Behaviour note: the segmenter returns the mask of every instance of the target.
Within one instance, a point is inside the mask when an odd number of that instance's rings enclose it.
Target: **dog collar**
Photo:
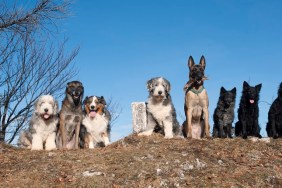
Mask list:
[[[199,94],[205,89],[203,85],[202,88],[198,90],[196,90],[193,88],[190,89],[190,91],[191,91],[197,95]]]

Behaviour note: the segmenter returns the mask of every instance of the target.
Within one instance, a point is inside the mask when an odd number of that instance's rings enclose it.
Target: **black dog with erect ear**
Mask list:
[[[268,115],[268,122],[266,126],[266,131],[269,137],[273,137],[275,139],[279,137],[282,137],[282,83],[281,81],[278,91],[278,95],[277,97],[272,104],[269,110]]]
[[[215,110],[213,116],[214,123],[213,132],[213,137],[224,138],[228,137],[232,139],[232,123],[234,119],[234,111],[236,96],[236,90],[235,86],[232,90],[227,90],[223,87],[221,87],[220,92],[220,94],[216,109]]]
[[[246,81],[244,81],[243,86],[242,96],[240,102],[238,112],[238,117],[239,121],[235,124],[235,135],[237,136],[241,136],[245,139],[249,136],[254,136],[259,138],[263,138],[260,134],[260,127],[258,122],[259,112],[259,108],[258,104],[259,100],[259,95],[262,85],[263,84],[259,84],[253,87],[249,85]]]

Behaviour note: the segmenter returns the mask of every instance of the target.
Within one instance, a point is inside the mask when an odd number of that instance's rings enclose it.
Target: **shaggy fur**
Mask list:
[[[186,84],[184,88],[185,92],[185,101],[184,108],[186,119],[183,124],[182,129],[184,137],[193,138],[199,139],[205,136],[210,137],[209,113],[208,109],[209,105],[209,101],[206,89],[204,87],[204,82],[206,78],[204,71],[206,66],[205,58],[202,56],[199,64],[195,64],[191,55],[188,60],[188,66],[190,71],[189,74],[189,80]]]
[[[179,135],[179,124],[177,120],[175,109],[172,102],[170,94],[169,95],[170,89],[170,85],[169,81],[164,78],[160,77],[150,79],[147,83],[147,87],[149,94],[147,102],[147,123],[146,130],[145,130],[137,135],[142,136],[147,136],[152,135],[153,131],[161,133],[165,135],[165,138],[171,138],[175,135]]]
[[[228,91],[223,87],[221,87],[220,92],[220,94],[216,109],[215,110],[213,116],[214,125],[213,130],[213,137],[224,138],[228,137],[232,138],[231,130],[232,128],[232,123],[234,119],[234,112],[236,96],[236,90],[235,86],[232,90]]]
[[[278,91],[278,96],[274,101],[271,106],[268,113],[268,122],[266,126],[266,130],[269,137],[273,137],[275,139],[279,137],[282,137],[282,83],[281,81]]]
[[[60,122],[59,129],[56,140],[57,141],[57,145],[59,149],[77,149],[79,144],[79,133],[82,120],[83,113],[82,110],[82,101],[84,90],[84,88],[81,82],[77,81],[68,82],[65,93],[65,97],[63,101],[61,110],[59,114],[60,118]]]
[[[50,95],[42,95],[35,103],[34,108],[34,112],[31,119],[29,129],[22,132],[19,137],[18,146],[20,147],[27,148],[33,150],[44,150],[42,149],[51,150],[56,149],[55,141],[58,122],[58,104],[56,100]]]
[[[96,96],[89,96],[91,97],[86,97],[83,103],[84,103],[84,115],[80,132],[80,146],[83,148],[93,148],[99,146],[106,146],[110,144],[110,132],[111,128],[110,126],[111,116],[109,112],[106,108],[106,102],[103,96],[100,97]]]
[[[254,136],[260,138],[261,138],[260,131],[259,123],[258,122],[259,112],[259,108],[258,104],[259,100],[259,95],[262,85],[263,84],[259,84],[254,87],[250,86],[246,81],[244,81],[243,86],[242,96],[240,102],[238,112],[238,117],[239,121],[235,124],[235,135],[237,136],[241,136],[245,139],[249,136]]]

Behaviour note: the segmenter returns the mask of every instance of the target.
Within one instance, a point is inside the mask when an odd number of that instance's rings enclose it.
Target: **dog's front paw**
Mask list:
[[[210,134],[206,134],[206,138],[211,138],[211,135]],[[224,138],[222,136],[219,138]]]
[[[233,138],[232,135],[228,135],[228,136],[231,140]]]
[[[138,133],[137,136],[146,136],[143,132],[142,133]]]
[[[247,135],[245,133],[242,137],[243,139],[247,139]]]
[[[190,133],[188,133],[187,138],[192,138],[192,134]]]
[[[137,134],[139,135],[137,136],[150,136],[153,132],[153,130],[147,130],[149,131],[145,131]]]
[[[274,134],[273,137],[273,139],[277,139],[278,138],[277,134]]]
[[[171,134],[167,135],[166,134],[164,138],[166,139],[170,139],[173,138],[173,135]]]

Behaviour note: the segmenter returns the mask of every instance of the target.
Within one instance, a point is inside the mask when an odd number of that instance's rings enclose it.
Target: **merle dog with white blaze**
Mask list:
[[[228,137],[232,138],[231,130],[232,128],[232,123],[234,119],[234,111],[236,95],[236,90],[235,86],[232,90],[227,90],[223,87],[221,87],[220,92],[220,94],[216,109],[215,109],[213,117],[214,122],[213,133],[213,137],[224,138]]]
[[[151,135],[154,131],[159,132],[165,135],[165,138],[171,138],[175,135],[179,135],[179,124],[177,120],[176,115],[175,109],[169,92],[171,88],[169,81],[162,77],[151,78],[147,83],[147,87],[149,94],[147,102],[147,124],[146,129],[142,132],[137,135],[142,136],[147,136]]]

